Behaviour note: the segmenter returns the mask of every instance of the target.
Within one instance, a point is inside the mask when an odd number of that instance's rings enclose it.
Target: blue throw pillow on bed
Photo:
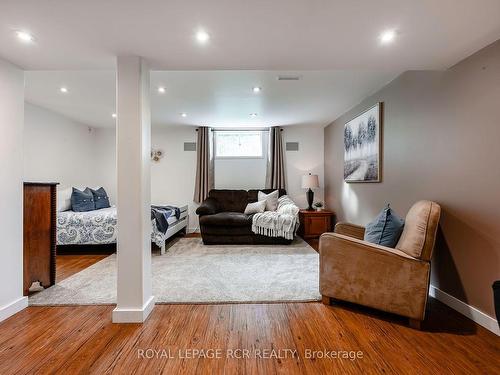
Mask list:
[[[98,209],[109,208],[110,206],[109,198],[104,188],[101,186],[98,190],[90,189],[93,195],[96,210]]]
[[[393,248],[395,247],[402,233],[404,226],[404,220],[401,218],[387,205],[372,222],[367,225],[365,231],[364,240],[371,243]]]
[[[71,202],[72,210],[76,212],[83,212],[95,210],[94,197],[91,190],[87,188],[83,191],[73,187],[72,192],[71,198]]]

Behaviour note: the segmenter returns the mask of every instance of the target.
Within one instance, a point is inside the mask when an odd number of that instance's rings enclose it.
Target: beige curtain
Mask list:
[[[267,168],[266,179],[266,189],[286,189],[285,176],[285,166],[283,145],[282,136],[282,130],[278,127],[271,127],[269,133],[269,144]]]
[[[196,175],[194,197],[194,202],[199,203],[203,202],[208,196],[209,191],[214,188],[214,168],[213,145],[213,141],[211,128],[207,127],[199,127],[197,131],[197,160]]]

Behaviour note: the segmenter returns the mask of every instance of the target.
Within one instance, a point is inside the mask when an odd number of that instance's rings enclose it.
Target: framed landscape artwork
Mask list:
[[[345,124],[344,131],[344,180],[347,182],[381,182],[381,140],[382,118],[383,103],[380,102],[360,114],[350,121]]]

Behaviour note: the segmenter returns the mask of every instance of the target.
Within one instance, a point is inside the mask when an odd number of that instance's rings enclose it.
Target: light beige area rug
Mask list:
[[[182,238],[171,244],[166,255],[152,254],[153,294],[157,303],[252,303],[315,301],[321,299],[319,292],[319,254],[305,242],[299,238],[290,245],[263,245],[249,246],[234,245],[204,246],[200,238]],[[59,305],[79,305],[116,304],[116,253],[49,288],[30,297],[29,302],[30,306]]]

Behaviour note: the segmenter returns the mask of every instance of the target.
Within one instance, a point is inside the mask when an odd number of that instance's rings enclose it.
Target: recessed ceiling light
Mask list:
[[[250,116],[253,117],[257,117],[257,113],[251,113]]]
[[[60,87],[60,92],[64,93],[68,93],[68,89],[65,87]]]
[[[200,44],[204,44],[208,42],[210,38],[210,36],[207,32],[203,30],[199,30],[196,34],[196,38],[197,40]]]
[[[253,91],[254,93],[258,93],[261,92],[261,87],[253,87]]]
[[[187,113],[181,113],[181,115],[180,113],[181,117],[187,117]]]
[[[388,44],[394,41],[394,40],[396,36],[396,32],[393,30],[385,30],[387,31],[382,32],[379,37],[381,43],[384,44]]]
[[[166,92],[166,91],[165,87],[160,86],[159,88],[158,86],[158,93],[163,94]]]
[[[34,38],[29,32],[23,31],[16,31],[17,38],[26,43],[29,43],[33,41],[34,39]]]
[[[116,118],[117,116],[116,112],[115,114],[114,112],[111,116],[113,117],[111,118]]]

